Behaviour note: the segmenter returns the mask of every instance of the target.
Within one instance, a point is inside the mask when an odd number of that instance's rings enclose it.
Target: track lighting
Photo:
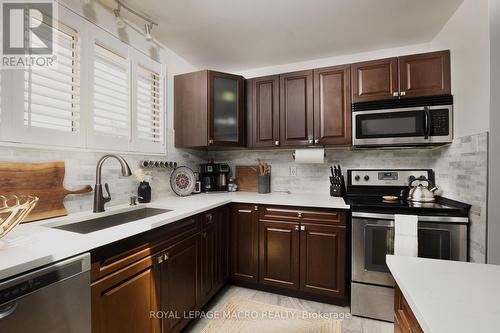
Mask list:
[[[119,29],[123,29],[125,26],[126,25],[124,20],[123,19],[120,15],[120,10],[119,8],[114,10],[113,11],[115,18],[115,22],[117,26]]]
[[[150,23],[146,23],[145,26],[145,37],[146,41],[151,41],[152,39],[151,32],[152,28],[152,24]]]

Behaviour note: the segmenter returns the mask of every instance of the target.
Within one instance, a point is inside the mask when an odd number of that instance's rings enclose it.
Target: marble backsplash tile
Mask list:
[[[296,164],[292,156],[293,150],[229,151],[217,151],[209,153],[209,157],[217,161],[227,161],[233,170],[236,165],[255,165],[257,157],[272,165],[271,190],[288,190],[292,192],[329,193],[328,177],[330,172],[329,166],[333,164],[340,164],[344,170],[358,168],[429,168],[435,171],[436,181],[440,195],[471,204],[470,251],[470,260],[477,262],[485,262],[485,253],[487,197],[487,167],[488,133],[483,133],[456,139],[451,145],[429,149],[370,150],[326,149],[325,164]],[[297,177],[290,176],[290,166],[297,167]]]
[[[320,165],[296,164],[292,157],[293,150],[229,151],[206,152],[175,149],[172,144],[168,147],[166,159],[198,170],[200,164],[208,158],[229,162],[233,171],[235,165],[254,165],[258,157],[272,165],[272,190],[288,190],[292,192],[329,193],[329,166],[333,164],[341,164],[344,170],[355,168],[433,168],[436,175],[436,182],[440,189],[438,194],[471,204],[470,253],[471,260],[477,262],[485,262],[486,217],[487,205],[487,158],[488,136],[486,132],[481,134],[455,139],[451,145],[430,149],[374,150],[327,149],[325,163]],[[95,169],[97,161],[104,153],[31,149],[25,148],[0,147],[0,161],[27,162],[40,162],[58,160],[64,160],[66,164],[65,186],[69,189],[75,189],[88,184],[93,186],[95,182]],[[108,182],[113,196],[112,204],[127,203],[130,196],[136,194],[138,183],[134,177],[120,177],[119,165],[116,161],[108,160],[103,170],[103,182]],[[154,170],[152,184],[153,198],[158,198],[172,193],[169,183],[170,170]],[[83,195],[71,195],[66,197],[65,205],[70,213],[92,209],[92,193]],[[138,168],[141,160],[148,159],[158,160],[158,156],[122,154],[133,169]],[[297,166],[297,177],[290,177],[290,166]],[[173,142],[173,133],[169,133],[170,142]]]

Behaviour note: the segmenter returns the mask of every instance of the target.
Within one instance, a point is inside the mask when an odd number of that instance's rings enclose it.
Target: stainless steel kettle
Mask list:
[[[434,193],[438,188],[434,186],[434,184],[430,180],[423,176],[411,180],[409,184],[410,189],[408,199],[409,201],[418,202],[435,202],[435,197]],[[413,185],[416,181],[420,181],[418,185]],[[422,182],[426,182],[427,186],[423,186]]]

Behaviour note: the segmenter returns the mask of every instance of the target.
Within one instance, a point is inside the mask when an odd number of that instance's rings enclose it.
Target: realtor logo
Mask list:
[[[4,1],[2,3],[2,66],[7,67],[52,67],[55,59],[53,55],[53,26],[56,21],[54,21],[54,3],[51,1]]]

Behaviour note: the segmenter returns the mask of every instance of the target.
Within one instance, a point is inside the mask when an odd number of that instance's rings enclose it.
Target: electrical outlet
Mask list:
[[[291,166],[290,169],[290,176],[295,177],[297,176],[297,167],[293,166]]]

